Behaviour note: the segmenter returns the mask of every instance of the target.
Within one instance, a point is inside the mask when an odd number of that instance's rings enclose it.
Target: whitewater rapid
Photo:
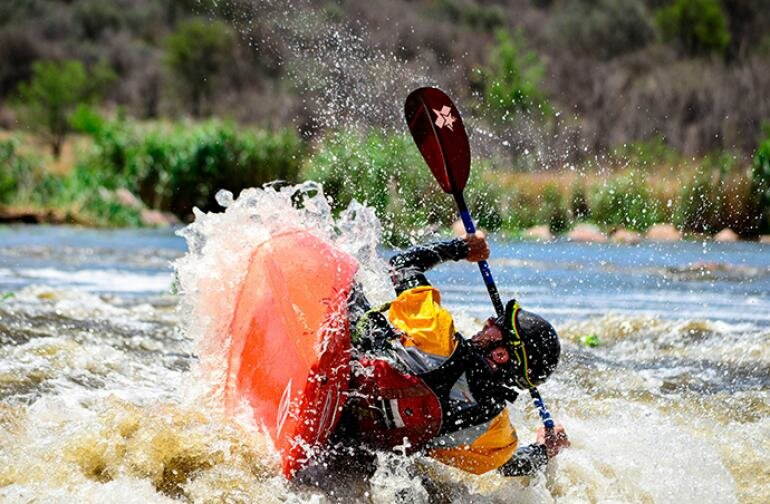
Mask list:
[[[362,205],[334,220],[321,192],[305,186],[306,211],[295,210],[289,193],[252,191],[235,198],[221,194],[225,212],[197,216],[196,223],[183,232],[189,246],[169,233],[125,234],[61,228],[7,228],[0,230],[0,498],[4,502],[163,502],[501,502],[548,503],[607,502],[768,502],[770,489],[770,248],[756,244],[718,246],[695,244],[598,247],[566,243],[493,243],[492,267],[505,294],[552,317],[564,343],[564,358],[555,376],[540,389],[555,417],[566,426],[574,445],[537,477],[508,479],[495,474],[472,476],[422,457],[381,454],[371,480],[352,470],[333,475],[323,485],[287,481],[278,474],[276,459],[266,438],[244,419],[225,416],[218,404],[216,339],[244,257],[273,228],[289,224],[309,226],[356,256],[365,266],[360,277],[374,302],[389,296],[375,218]],[[488,308],[474,266],[452,263],[431,274],[464,333],[471,333]],[[538,415],[525,400],[510,409],[522,443],[532,442]],[[597,335],[600,345],[592,348],[580,343],[586,335]],[[728,266],[715,270],[702,265],[717,261]]]

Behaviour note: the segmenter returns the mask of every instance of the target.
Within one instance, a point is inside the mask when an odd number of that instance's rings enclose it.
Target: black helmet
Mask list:
[[[518,303],[514,300],[510,300],[507,304],[503,317],[499,318],[496,324],[503,330],[503,335],[507,345],[514,355],[521,370],[521,376],[516,381],[517,387],[525,389],[535,387],[543,383],[557,367],[561,349],[557,333],[551,324],[537,314],[521,309]]]

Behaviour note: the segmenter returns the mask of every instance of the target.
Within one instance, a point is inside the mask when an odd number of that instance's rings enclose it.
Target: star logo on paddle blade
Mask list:
[[[453,131],[453,123],[458,119],[451,114],[451,108],[445,105],[440,110],[432,109],[436,116],[435,124],[440,128],[446,125],[450,131]]]

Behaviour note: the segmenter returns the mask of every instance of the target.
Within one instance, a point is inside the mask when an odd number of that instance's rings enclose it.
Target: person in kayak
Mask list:
[[[475,474],[496,470],[507,476],[531,475],[546,465],[569,441],[563,427],[559,424],[548,436],[542,426],[537,432],[537,443],[519,448],[516,432],[509,420],[507,403],[516,400],[519,391],[538,386],[554,372],[560,356],[560,345],[555,329],[540,316],[522,309],[515,300],[508,301],[503,317],[490,317],[479,332],[468,340],[456,332],[451,314],[441,304],[440,292],[428,282],[425,272],[443,262],[465,260],[473,262],[488,259],[489,249],[484,234],[478,234],[415,247],[390,258],[391,275],[397,298],[384,306],[372,308],[359,286],[354,286],[348,301],[353,345],[350,392],[332,442],[356,441],[374,449],[396,449],[408,453],[419,451],[442,462]]]

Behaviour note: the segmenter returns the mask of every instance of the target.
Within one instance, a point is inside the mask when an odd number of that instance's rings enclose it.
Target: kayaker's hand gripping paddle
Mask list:
[[[424,87],[411,92],[405,101],[405,116],[409,129],[418,148],[444,192],[452,194],[458,208],[459,214],[467,233],[474,234],[476,229],[464,199],[463,192],[470,173],[470,149],[467,135],[459,111],[449,97],[440,88]],[[504,307],[487,262],[479,260],[478,265],[498,317],[504,315]],[[530,388],[530,393],[547,432],[553,431],[554,423],[536,388]]]

